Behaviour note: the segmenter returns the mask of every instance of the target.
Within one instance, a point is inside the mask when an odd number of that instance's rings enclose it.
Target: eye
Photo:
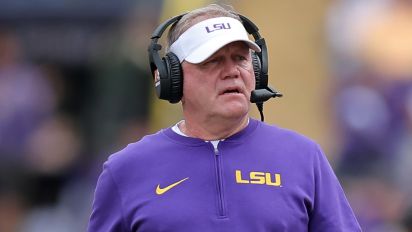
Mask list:
[[[237,55],[236,60],[238,63],[242,63],[242,64],[246,62],[247,60],[247,58],[243,56],[238,56]]]
[[[235,58],[236,60],[241,61],[247,60],[247,57],[243,55],[236,55]]]
[[[248,59],[244,56],[239,56],[239,59],[242,60],[246,60]]]
[[[219,59],[215,58],[212,59],[207,62],[210,63],[215,63],[219,62]]]
[[[202,65],[205,66],[211,65],[219,63],[220,59],[217,57],[213,57],[205,61]]]

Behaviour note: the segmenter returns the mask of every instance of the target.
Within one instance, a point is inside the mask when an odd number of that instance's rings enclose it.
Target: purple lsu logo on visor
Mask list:
[[[229,23],[216,23],[218,24],[213,24],[213,26],[211,26],[211,28],[208,26],[205,27],[205,28],[208,34],[209,33],[219,30],[226,29],[231,29],[231,27]]]

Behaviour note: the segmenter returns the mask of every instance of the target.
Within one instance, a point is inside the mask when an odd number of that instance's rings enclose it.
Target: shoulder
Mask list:
[[[256,129],[251,135],[247,143],[256,151],[258,151],[263,154],[267,154],[270,157],[276,157],[276,159],[280,159],[303,166],[312,166],[320,161],[326,161],[324,152],[323,151],[319,144],[312,139],[298,132],[275,125],[271,125],[263,122],[258,122]]]
[[[153,154],[167,143],[170,143],[167,137],[163,134],[163,130],[161,130],[156,133],[144,136],[142,139],[136,142],[128,144],[127,146],[120,150],[110,155],[104,165],[114,169],[119,168],[124,168],[129,166],[138,164],[146,159],[152,159],[156,156],[151,155]]]
[[[296,131],[284,128],[274,125],[268,124],[264,122],[258,122],[257,131],[256,129],[255,137],[261,140],[268,141],[268,140],[273,142],[276,141],[277,146],[279,143],[291,146],[293,145],[298,146],[310,147],[314,149],[319,149],[319,145],[312,139]]]

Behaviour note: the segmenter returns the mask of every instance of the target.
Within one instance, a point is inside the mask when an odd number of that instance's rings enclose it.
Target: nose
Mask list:
[[[226,59],[224,63],[221,65],[225,66],[223,68],[223,78],[235,78],[239,77],[240,73],[238,67],[234,61],[230,59]]]

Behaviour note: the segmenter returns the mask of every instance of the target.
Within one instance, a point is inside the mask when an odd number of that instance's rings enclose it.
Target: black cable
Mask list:
[[[262,123],[264,120],[263,107],[263,103],[256,103],[258,109],[260,114],[261,119]]]

